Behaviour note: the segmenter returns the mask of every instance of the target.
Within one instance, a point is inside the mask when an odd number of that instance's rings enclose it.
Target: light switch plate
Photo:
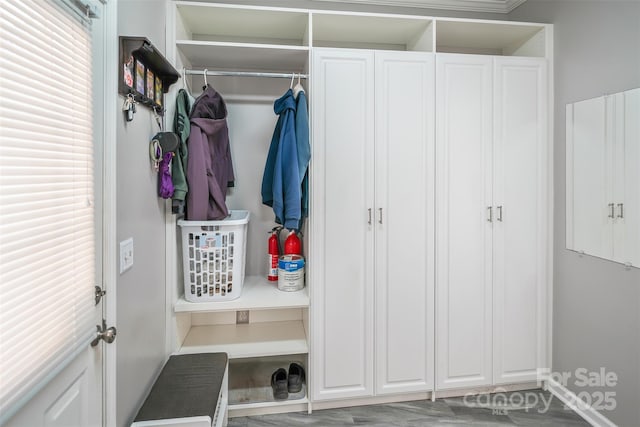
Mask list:
[[[120,242],[120,274],[124,273],[127,270],[133,266],[134,258],[133,259],[134,254],[133,237],[128,239]]]

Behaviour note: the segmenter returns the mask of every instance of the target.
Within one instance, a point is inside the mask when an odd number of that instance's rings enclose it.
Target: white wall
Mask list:
[[[130,237],[134,239],[134,266],[118,277],[117,284],[117,423],[118,427],[129,425],[146,396],[165,361],[165,254],[164,201],[157,197],[157,175],[151,168],[148,145],[158,128],[149,109],[138,105],[134,120],[126,123],[123,114],[118,113],[117,135],[117,240],[121,241]],[[165,52],[165,0],[118,0],[118,35],[147,37],[160,51]],[[118,95],[118,109],[122,104],[123,98]]]
[[[616,392],[617,409],[601,413],[620,426],[640,426],[640,273],[640,269],[626,270],[624,266],[590,256],[582,256],[565,249],[565,104],[640,86],[640,1],[615,1],[529,0],[510,14],[512,20],[554,23],[555,109],[555,157],[554,168],[555,180],[554,245],[553,370],[557,372],[574,372],[578,367],[596,371],[601,367],[616,373],[620,379],[617,387],[605,389]],[[579,388],[570,379],[567,386],[574,392],[599,390],[595,388]]]

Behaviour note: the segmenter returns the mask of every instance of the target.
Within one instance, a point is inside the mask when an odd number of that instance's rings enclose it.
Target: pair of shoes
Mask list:
[[[271,384],[273,391],[274,398],[277,400],[287,399],[289,393],[296,393],[301,391],[305,375],[303,367],[296,363],[291,363],[289,367],[289,373],[283,368],[277,369],[272,375],[271,380]]]

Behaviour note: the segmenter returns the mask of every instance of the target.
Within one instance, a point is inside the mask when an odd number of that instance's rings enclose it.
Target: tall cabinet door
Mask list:
[[[606,136],[606,101],[604,96],[574,103],[567,106],[567,219],[567,245],[570,249],[609,259],[612,253],[611,224],[609,209],[611,185],[608,175],[611,162]]]
[[[313,78],[311,94],[313,145],[311,178],[313,182],[310,223],[312,265],[310,265],[312,328],[311,355],[313,400],[319,400],[367,396],[373,395],[373,331],[374,323],[373,300],[373,221],[369,222],[369,211],[373,216],[374,166],[374,52],[358,50],[313,49]]]
[[[493,339],[494,355],[493,376],[495,384],[536,381],[538,368],[545,366],[545,310],[547,203],[547,104],[546,63],[544,59],[505,58],[495,58],[494,79],[494,186],[493,196],[495,211],[494,234],[494,268]]]
[[[486,385],[492,382],[492,353],[492,221],[496,214],[492,209],[491,185],[492,157],[492,57],[473,55],[437,54],[436,61],[436,169],[437,173],[436,206],[437,277],[436,282],[436,363],[437,389],[442,389]]]
[[[636,267],[640,267],[640,145],[640,88],[624,91],[624,122],[623,126],[624,142],[624,152],[623,159],[618,162],[623,165],[624,171],[624,196],[619,198],[616,202],[617,211],[616,216],[618,221],[624,222],[624,256],[622,262],[629,263]]]
[[[375,196],[376,280],[376,394],[425,391],[433,389],[434,279],[434,138],[434,54],[415,52],[377,52],[375,58],[376,139],[375,143],[376,191]]]

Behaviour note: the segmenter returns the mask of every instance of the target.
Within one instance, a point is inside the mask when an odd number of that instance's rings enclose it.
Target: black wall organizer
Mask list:
[[[133,37],[119,36],[120,61],[119,66],[119,93],[125,97],[132,95],[138,103],[153,109],[161,116],[165,112],[163,94],[168,92],[170,86],[176,82],[180,76],[178,72],[152,44],[144,37]]]

